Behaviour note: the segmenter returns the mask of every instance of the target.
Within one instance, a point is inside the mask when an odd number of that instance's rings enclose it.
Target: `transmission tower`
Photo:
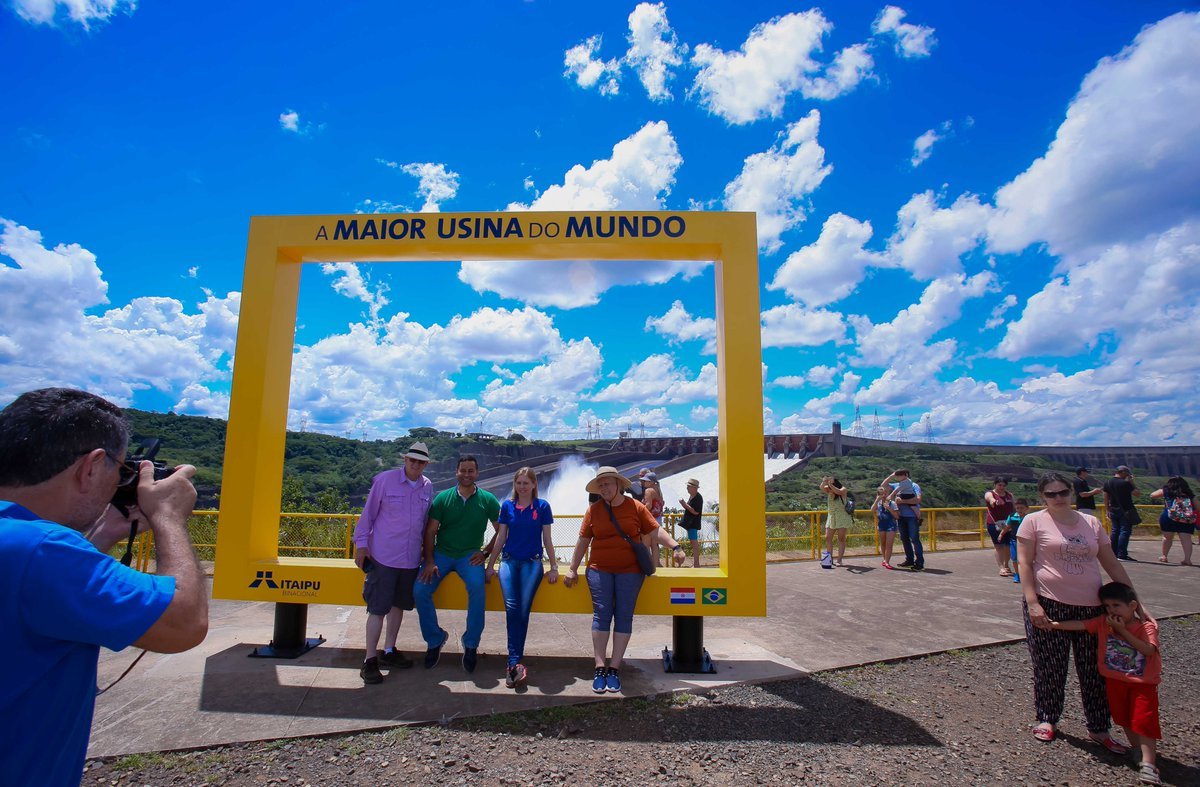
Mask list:
[[[882,439],[882,435],[881,431],[879,418],[877,408],[873,415],[871,432],[870,437],[877,440]]]
[[[859,438],[863,437],[863,428],[860,407],[856,405],[855,410],[854,421],[850,431],[851,435]]]
[[[924,421],[925,443],[933,443],[933,431],[931,415],[927,412],[924,417]]]
[[[902,411],[901,411],[898,417],[899,440],[904,441],[907,439],[904,415]]]
[[[640,435],[641,439],[646,437],[645,430],[645,426],[644,422],[640,422]]]

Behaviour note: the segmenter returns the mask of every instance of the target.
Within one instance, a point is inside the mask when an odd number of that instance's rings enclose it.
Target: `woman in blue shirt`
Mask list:
[[[507,688],[515,688],[527,680],[527,671],[522,662],[533,600],[543,575],[543,546],[550,562],[547,580],[553,585],[558,579],[557,559],[553,548],[551,530],[553,517],[549,503],[538,498],[537,476],[530,467],[522,467],[514,476],[512,497],[502,502],[497,526],[497,535],[487,565],[487,576],[499,575],[503,595],[505,599],[509,654],[505,681]],[[495,565],[499,558],[500,567],[497,573]]]

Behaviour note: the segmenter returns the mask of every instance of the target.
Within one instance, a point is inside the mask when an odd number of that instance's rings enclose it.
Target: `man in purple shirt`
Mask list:
[[[381,666],[390,669],[412,667],[413,661],[394,648],[405,611],[414,609],[413,589],[422,555],[423,534],[432,498],[432,483],[422,473],[431,458],[424,442],[415,442],[404,456],[404,467],[385,471],[376,476],[354,532],[355,564],[365,572],[363,597],[367,605],[365,660],[359,674],[366,685],[382,683]],[[378,654],[378,642],[386,620],[385,651]]]

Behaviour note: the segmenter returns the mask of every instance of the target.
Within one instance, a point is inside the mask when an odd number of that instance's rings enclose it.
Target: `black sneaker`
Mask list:
[[[414,663],[411,659],[401,652],[397,650],[390,650],[381,654],[378,658],[380,666],[387,669],[408,669],[413,667]]]
[[[440,629],[443,636],[441,644],[434,648],[428,648],[425,654],[423,663],[425,669],[430,669],[436,666],[439,662],[441,651],[448,639],[448,633],[444,629]]]
[[[477,665],[478,661],[477,648],[464,648],[462,659],[462,665],[465,671],[469,673],[473,673]]]
[[[376,656],[365,660],[360,670],[360,676],[365,684],[378,684],[383,682],[383,676],[379,668],[379,660]]]
[[[516,667],[508,667],[506,672],[505,687],[511,689],[516,687]]]
[[[910,567],[910,571],[917,572],[921,572],[925,570],[924,565],[915,565],[915,564]]]
[[[896,565],[900,568],[910,568],[914,565],[912,561],[907,560],[903,562]]]
[[[1118,561],[1127,562],[1139,562],[1133,558],[1129,555],[1125,555],[1123,556],[1118,556],[1117,559]]]

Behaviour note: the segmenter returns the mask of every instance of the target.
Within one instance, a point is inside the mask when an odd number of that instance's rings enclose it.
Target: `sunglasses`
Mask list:
[[[1048,499],[1064,497],[1065,498],[1071,494],[1071,489],[1053,490],[1044,490],[1041,494]]]
[[[117,466],[119,475],[119,485],[123,486],[131,482],[138,475],[138,471],[128,464],[120,462],[116,456],[106,449],[103,449],[106,456],[111,461]]]

